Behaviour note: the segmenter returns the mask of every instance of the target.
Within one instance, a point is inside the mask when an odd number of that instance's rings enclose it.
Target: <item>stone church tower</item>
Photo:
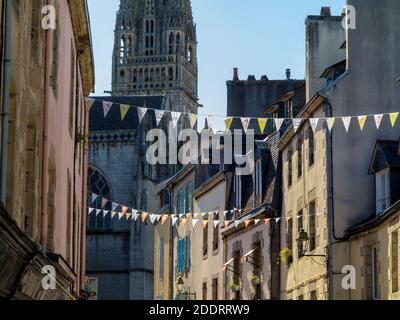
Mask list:
[[[197,65],[197,54],[196,27],[193,21],[190,0],[121,0],[120,7],[117,16],[113,56],[112,85],[112,96],[136,95],[134,96],[165,95],[171,107],[174,111],[197,113],[198,90],[197,85],[198,72]]]
[[[197,87],[196,28],[193,22],[190,0],[121,0],[116,19],[115,40],[113,51],[111,96],[95,97],[96,101],[90,111],[89,128],[89,192],[100,196],[96,203],[89,203],[90,208],[101,208],[101,198],[105,198],[134,209],[154,213],[159,210],[157,187],[159,183],[172,175],[178,168],[174,166],[163,165],[151,166],[146,160],[146,152],[149,145],[145,140],[147,131],[156,127],[153,110],[149,110],[140,124],[136,108],[131,108],[122,121],[119,104],[171,111],[197,113]],[[132,300],[153,299],[153,282],[154,228],[148,218],[144,224],[140,221],[120,221],[101,214],[97,215],[91,214],[89,218],[87,230],[87,274],[98,282],[98,299]],[[102,100],[115,103],[104,117]],[[168,111],[159,125],[160,128],[167,128],[170,117]],[[178,128],[187,127],[188,118],[182,116]],[[104,210],[112,210],[109,203]]]

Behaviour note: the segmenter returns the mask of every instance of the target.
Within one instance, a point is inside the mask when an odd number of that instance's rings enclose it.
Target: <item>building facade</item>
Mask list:
[[[2,55],[5,62],[2,67],[2,112],[7,113],[2,122],[2,154],[3,170],[1,176],[6,179],[2,193],[5,197],[2,201],[0,230],[1,244],[0,297],[14,299],[74,299],[82,296],[86,281],[85,253],[86,219],[87,153],[88,115],[84,98],[94,90],[94,71],[88,10],[86,1],[72,0],[68,1],[2,1],[2,8],[7,8],[2,15],[3,22]],[[41,285],[45,267],[55,271],[55,289],[48,290]],[[42,19],[51,13],[55,28],[43,28]],[[42,8],[47,3],[51,8],[46,15],[42,14]],[[11,48],[9,66],[7,66],[7,48]]]
[[[170,111],[197,113],[197,55],[196,28],[193,21],[190,0],[147,1],[121,0],[119,10],[116,17],[115,40],[113,51],[112,84],[111,96],[98,98],[90,112],[90,143],[89,154],[90,168],[89,173],[90,191],[101,196],[133,208],[149,212],[159,211],[157,189],[158,183],[171,176],[178,170],[180,166],[151,166],[146,160],[146,150],[149,145],[145,140],[148,130],[157,127],[155,119],[148,113],[140,124],[135,107],[130,110],[122,122],[117,104]],[[118,221],[103,222],[101,216],[88,227],[88,274],[98,279],[100,299],[152,299],[154,287],[154,229],[151,223],[144,224],[140,223],[122,224]],[[105,100],[115,103],[108,115],[104,116],[101,100]],[[168,124],[171,119],[168,111],[159,126],[167,132]],[[182,118],[178,125],[179,128],[188,127],[189,120]]]

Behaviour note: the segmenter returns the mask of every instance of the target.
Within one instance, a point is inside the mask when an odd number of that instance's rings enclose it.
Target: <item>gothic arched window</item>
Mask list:
[[[95,202],[91,204],[91,197],[89,197],[89,207],[97,209],[111,210],[111,203],[107,203],[106,207],[102,208],[102,198],[109,200],[112,200],[112,192],[111,187],[108,181],[103,173],[99,170],[93,166],[89,166],[88,175],[88,185],[89,195],[94,194],[99,196]],[[109,214],[105,217],[101,214],[97,215],[93,213],[89,216],[88,223],[88,228],[93,230],[94,229],[101,229],[110,228],[111,224],[111,215]]]

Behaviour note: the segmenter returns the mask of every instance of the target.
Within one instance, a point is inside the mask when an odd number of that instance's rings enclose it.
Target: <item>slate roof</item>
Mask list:
[[[370,166],[370,171],[369,169],[370,174],[380,170],[384,167],[395,167],[400,166],[400,154],[398,154],[400,143],[399,141],[385,140],[378,140],[375,147],[374,152]]]
[[[153,109],[162,109],[164,106],[164,96],[106,96],[102,97],[90,97],[95,100],[89,114],[89,132],[102,131],[125,130],[134,130],[138,128],[138,117],[136,108],[130,108],[123,122],[121,119],[119,104],[125,104],[138,107],[145,107]],[[114,103],[105,119],[102,104],[102,101],[110,101]],[[151,115],[155,124],[154,114],[152,111],[150,117]]]
[[[256,141],[256,159],[262,158],[262,171],[263,190],[264,192],[260,206],[255,207],[255,185],[253,179],[253,175],[242,176],[242,208],[238,209],[243,209],[242,216],[247,215],[259,207],[268,206],[275,210],[280,210],[281,190],[281,162],[278,144],[281,134],[280,132],[276,132],[264,140],[260,141]],[[235,208],[235,202],[234,181],[231,182],[229,196],[230,194],[228,211]]]

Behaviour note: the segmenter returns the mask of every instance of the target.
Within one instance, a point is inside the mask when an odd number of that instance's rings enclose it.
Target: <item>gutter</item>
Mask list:
[[[2,104],[2,111],[1,115],[2,119],[1,134],[1,157],[0,180],[0,201],[2,206],[5,207],[6,198],[7,192],[6,187],[7,189],[8,149],[8,132],[10,89],[11,67],[11,45],[12,11],[12,0],[6,0],[5,6],[4,45],[4,56],[3,61],[4,69],[3,73]]]

